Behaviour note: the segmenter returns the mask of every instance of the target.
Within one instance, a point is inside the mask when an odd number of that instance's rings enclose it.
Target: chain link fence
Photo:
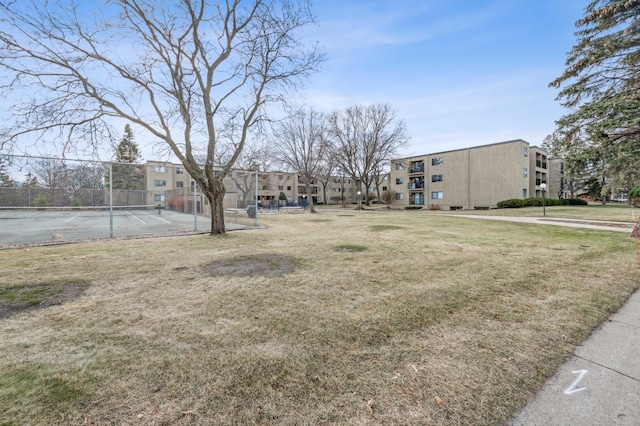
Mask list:
[[[0,247],[142,235],[162,235],[193,232],[208,232],[210,228],[210,206],[207,199],[180,165],[154,162],[143,164],[131,164],[39,157],[0,155]],[[226,229],[231,230],[257,225],[257,221],[247,213],[247,206],[255,203],[255,197],[246,197],[256,191],[248,179],[242,193],[229,192],[224,199]],[[248,177],[253,172],[245,172]]]

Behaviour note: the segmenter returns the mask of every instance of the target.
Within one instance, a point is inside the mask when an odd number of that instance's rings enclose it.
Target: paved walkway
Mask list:
[[[462,217],[478,219],[497,220],[514,222],[519,223],[528,223],[560,226],[595,229],[612,231],[627,232],[630,234],[633,229],[632,223],[618,222],[613,222],[589,220],[569,219],[564,218],[538,217],[521,217],[499,216],[469,215],[459,215],[461,214],[452,215],[442,214],[453,217]]]
[[[512,419],[510,426],[535,426],[574,425],[590,426],[611,425],[640,425],[640,289],[632,295],[621,309],[607,320],[580,345],[574,351],[570,360],[562,366],[556,374],[548,380],[530,403]],[[631,233],[632,225],[604,222],[546,218],[504,217],[471,215],[464,216],[482,219],[504,220],[513,222],[578,227]]]

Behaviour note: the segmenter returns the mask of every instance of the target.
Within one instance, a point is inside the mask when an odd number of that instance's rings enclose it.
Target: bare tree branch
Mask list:
[[[73,2],[62,5],[34,0],[0,3],[0,51],[1,87],[17,99],[11,107],[15,117],[0,133],[0,144],[12,146],[30,135],[45,142],[58,129],[63,150],[81,146],[90,139],[98,149],[104,142],[98,137],[115,132],[101,130],[110,127],[113,118],[123,119],[144,129],[177,157],[202,189],[212,205],[212,233],[225,233],[222,206],[225,189],[222,181],[242,153],[251,128],[265,118],[265,106],[282,99],[286,92],[316,70],[322,58],[315,47],[301,44],[297,32],[314,21],[307,1],[273,0],[230,0],[219,2],[200,0],[177,0],[162,2],[150,0],[112,0],[104,3],[104,9],[88,18],[85,5]],[[218,161],[219,128],[234,148],[224,163]],[[196,159],[198,152],[206,152],[203,169]],[[222,167],[222,173],[214,173],[214,164]],[[26,99],[17,95],[31,93]]]

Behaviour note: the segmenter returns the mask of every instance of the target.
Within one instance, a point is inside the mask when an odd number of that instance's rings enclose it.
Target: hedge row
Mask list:
[[[543,201],[541,197],[531,197],[533,198],[521,199],[509,199],[501,201],[497,203],[497,208],[509,208],[532,207],[540,207],[543,205]],[[545,205],[548,206],[577,205],[587,205],[586,201],[582,199],[545,199]]]

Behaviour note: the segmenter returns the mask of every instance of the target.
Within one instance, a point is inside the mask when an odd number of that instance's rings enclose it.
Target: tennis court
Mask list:
[[[29,208],[0,210],[0,247],[30,244],[75,241],[102,238],[144,235],[164,235],[191,232],[210,232],[210,221],[208,217],[186,214],[169,210],[158,209],[153,206],[133,206],[131,207],[115,207],[111,209],[107,207],[47,208]],[[244,225],[230,222],[226,222],[226,230],[245,229]]]

